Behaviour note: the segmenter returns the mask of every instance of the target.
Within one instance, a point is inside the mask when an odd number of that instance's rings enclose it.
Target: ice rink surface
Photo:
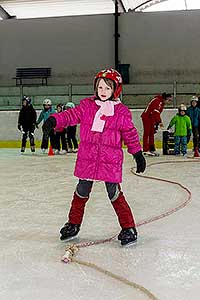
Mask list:
[[[95,269],[72,262],[68,265],[60,261],[65,252],[66,242],[59,241],[59,230],[66,221],[70,204],[77,180],[73,175],[76,154],[69,154],[65,156],[52,156],[42,155],[39,151],[33,156],[28,148],[24,155],[20,155],[18,149],[0,149],[0,168],[1,172],[0,187],[0,271],[0,299],[5,300],[134,300],[145,300],[150,298],[146,293]],[[130,172],[130,168],[135,165],[131,156],[125,152],[125,158],[122,188],[135,216],[137,225],[146,220],[146,224],[138,227],[139,236],[137,244],[127,248],[122,248],[116,238],[109,242],[82,248],[77,252],[76,259],[92,264],[132,282],[142,286],[154,295],[158,300],[197,300],[200,288],[200,217],[199,185],[200,169],[199,159],[176,159],[172,156],[163,156],[147,159],[148,163],[170,161],[170,163],[150,165],[144,175],[158,177],[178,182],[187,187],[192,193],[191,201],[183,208],[171,214],[156,221],[150,222],[150,218],[162,215],[167,211],[171,212],[187,201],[188,196],[187,192],[177,185],[136,176]],[[90,199],[87,205],[84,220],[78,237],[70,242],[82,244],[112,237],[120,231],[117,219],[107,197],[104,184],[100,182],[95,182]]]

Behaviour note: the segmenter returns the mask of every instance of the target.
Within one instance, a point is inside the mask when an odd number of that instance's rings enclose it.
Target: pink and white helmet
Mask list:
[[[113,68],[109,68],[101,71],[95,76],[94,83],[94,88],[96,87],[96,83],[98,78],[106,78],[111,80],[114,81],[115,87],[114,93],[114,97],[115,99],[118,98],[121,93],[122,89],[122,77],[120,73],[114,69]]]

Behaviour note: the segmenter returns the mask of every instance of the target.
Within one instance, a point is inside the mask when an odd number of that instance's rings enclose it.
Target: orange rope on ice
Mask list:
[[[185,200],[179,205],[159,215],[149,218],[144,221],[141,221],[135,225],[138,227],[147,224],[165,217],[181,209],[187,205],[190,202],[191,198],[191,192],[188,188],[181,184],[175,181],[145,175],[136,174],[132,168],[131,171],[134,175],[144,178],[163,182],[172,184],[178,186],[182,189],[187,193],[187,199]],[[82,248],[90,246],[109,242],[116,238],[116,236],[119,234],[115,234],[115,235],[109,238],[101,240],[94,241],[90,241],[82,243],[76,244],[77,248]],[[182,163],[191,162],[193,163],[200,162],[200,160],[196,160],[192,159],[192,160],[172,161],[158,162],[149,164],[148,167],[155,165],[165,164]]]
[[[118,280],[123,283],[138,289],[149,297],[150,299],[157,300],[157,298],[149,291],[143,287],[133,282],[128,281],[128,280],[99,267],[95,264],[87,262],[80,261],[74,258],[75,253],[81,248],[104,243],[110,242],[116,238],[118,234],[116,234],[109,238],[103,240],[91,241],[75,244],[71,244],[67,246],[65,254],[62,258],[62,262],[63,261],[67,263],[72,261],[84,266],[90,267],[113,278]],[[173,208],[172,208],[161,214],[147,219],[139,222],[135,225],[138,227],[155,221],[161,219],[174,213],[186,206],[191,200],[191,191],[186,187],[180,183],[174,181],[151,176],[136,174],[132,167],[131,172],[135,175],[147,179],[159,181],[174,185],[179,187],[186,192],[187,196],[185,200],[179,205]],[[172,161],[168,161],[152,163],[147,166],[163,164],[169,163],[168,164],[192,162],[200,162],[200,160],[196,160],[192,159],[193,160]]]

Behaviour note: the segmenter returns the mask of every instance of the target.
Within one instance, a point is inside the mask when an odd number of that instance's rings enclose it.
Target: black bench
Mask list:
[[[16,86],[21,85],[26,85],[26,82],[22,80],[29,79],[42,79],[41,83],[39,84],[46,85],[47,85],[47,80],[51,75],[51,68],[46,68],[40,67],[42,68],[17,68],[16,71],[16,77],[13,78],[16,79]],[[37,84],[36,82],[35,84]],[[30,83],[29,84],[30,86]]]

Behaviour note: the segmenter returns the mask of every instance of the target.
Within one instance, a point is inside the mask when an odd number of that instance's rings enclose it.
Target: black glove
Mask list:
[[[140,151],[134,154],[133,155],[135,159],[137,167],[136,173],[143,173],[145,171],[146,167],[146,161],[142,153],[142,151]]]
[[[159,125],[159,123],[155,123],[154,126],[154,134],[157,133]]]
[[[54,129],[56,126],[56,119],[54,117],[50,116],[44,123],[42,127],[44,138],[48,139],[50,133],[52,129]]]
[[[187,135],[187,145],[189,143],[191,136],[192,135]]]

